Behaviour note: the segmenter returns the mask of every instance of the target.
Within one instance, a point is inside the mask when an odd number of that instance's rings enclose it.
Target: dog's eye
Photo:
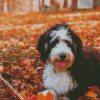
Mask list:
[[[64,40],[65,43],[69,45],[70,44],[71,44],[68,40]]]
[[[72,45],[70,41],[66,40],[63,41],[70,47],[72,47]]]
[[[60,41],[58,39],[54,39],[56,40],[50,43],[52,44],[49,45],[53,46],[55,45]]]
[[[68,46],[70,47],[73,52],[75,52],[75,48],[74,47],[72,43],[71,45],[71,42],[67,40],[64,40],[64,41],[67,45]],[[74,45],[75,45],[75,44],[74,43]]]

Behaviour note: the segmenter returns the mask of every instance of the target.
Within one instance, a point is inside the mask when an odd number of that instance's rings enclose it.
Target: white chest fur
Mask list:
[[[55,72],[52,66],[53,65],[48,64],[50,65],[46,65],[45,67],[43,76],[45,88],[52,90],[53,90],[59,94],[59,95],[63,94],[68,93],[69,90],[73,90],[74,87],[75,89],[77,85],[75,81],[74,83],[72,80],[72,77],[69,72],[64,71],[62,72]]]

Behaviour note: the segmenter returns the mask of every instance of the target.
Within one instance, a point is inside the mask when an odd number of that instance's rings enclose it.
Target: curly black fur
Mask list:
[[[84,93],[89,89],[87,88],[95,85],[100,88],[100,52],[99,52],[91,47],[84,47],[82,51],[82,53],[81,57],[79,57],[75,63],[74,61],[73,67],[72,65],[71,69],[69,69],[73,77],[76,81],[78,83],[78,87],[73,91],[71,91],[70,90],[69,95],[71,99],[72,100],[77,100],[77,97],[84,95]]]

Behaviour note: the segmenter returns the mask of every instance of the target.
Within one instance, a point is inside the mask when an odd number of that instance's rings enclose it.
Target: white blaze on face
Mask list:
[[[72,43],[71,35],[69,35],[68,30],[68,29],[63,28],[65,27],[60,27],[59,30],[55,31],[52,31],[51,35],[50,35],[52,38],[53,39],[49,42],[53,42],[56,38],[59,38],[63,40],[67,40],[71,42]]]
[[[60,43],[56,44],[57,45],[53,48],[52,49],[50,55],[50,59],[52,63],[57,59],[59,59],[56,57],[58,57],[60,53],[65,53],[67,55],[68,53],[69,56],[67,57],[71,57],[66,59],[72,59],[73,60],[74,59],[74,55],[71,50],[71,48],[67,46],[67,44],[63,42],[58,42]]]
[[[66,65],[66,67],[70,67],[72,64],[74,60],[74,55],[71,49],[71,47],[69,47],[69,46],[66,41],[66,40],[70,43],[72,44],[72,39],[70,33],[67,31],[69,30],[67,27],[67,29],[63,27],[59,27],[59,29],[57,30],[52,31],[52,33],[50,35],[52,38],[50,42],[51,43],[55,42],[56,40],[57,39],[58,39],[58,43],[51,49],[50,58],[50,60],[52,64],[55,64],[55,66],[59,66],[58,65],[63,68],[64,66],[64,69]],[[66,57],[63,61],[60,57],[60,54],[62,53],[66,54]]]

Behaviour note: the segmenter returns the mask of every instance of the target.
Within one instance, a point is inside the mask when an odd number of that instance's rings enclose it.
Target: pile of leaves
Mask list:
[[[100,48],[100,12],[99,8],[97,8],[93,10],[77,11],[64,11],[45,13],[32,13],[25,15],[4,14],[0,14],[0,73],[4,78],[7,82],[8,82],[20,93],[23,98],[26,98],[32,96],[33,94],[35,95],[39,92],[43,90],[44,86],[43,85],[42,79],[42,75],[44,67],[43,68],[44,65],[40,59],[39,53],[38,52],[36,48],[37,47],[37,43],[39,36],[51,26],[57,23],[61,23],[64,22],[68,24],[80,37],[82,40],[84,46],[92,47],[98,50],[99,52]],[[5,100],[19,100],[19,99],[8,86],[6,86],[0,79],[0,99]],[[83,99],[81,99],[85,97],[80,97],[80,100],[89,100],[88,98]],[[96,95],[100,95],[96,91]],[[92,92],[87,93],[90,95],[91,93]]]
[[[87,93],[83,96],[81,96],[77,99],[80,100],[100,100],[100,88],[99,88],[96,86],[91,86],[93,87],[89,87]]]
[[[41,91],[40,94],[39,92],[37,96],[33,95],[30,96],[25,99],[26,100],[54,100],[54,95],[50,92],[47,93],[47,95],[44,95]]]
[[[99,100],[100,98],[100,88],[99,88],[96,86],[91,86],[93,87],[89,87],[87,93],[83,96],[81,96],[77,99],[80,100]],[[54,95],[50,92],[48,92],[46,96],[41,93],[37,93],[39,94],[37,96],[33,95],[31,95],[24,100],[54,100]],[[59,99],[62,100],[63,100],[63,96],[62,98]]]

